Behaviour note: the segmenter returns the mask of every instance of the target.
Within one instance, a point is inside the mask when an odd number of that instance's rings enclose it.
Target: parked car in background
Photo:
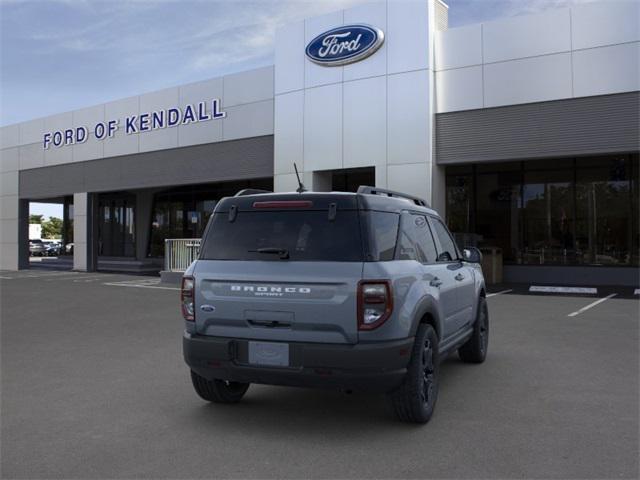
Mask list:
[[[62,248],[60,243],[56,241],[44,241],[43,243],[45,244],[46,250],[46,254],[47,256],[56,257],[60,255],[61,253],[61,248]]]
[[[65,250],[66,254],[73,254],[74,244],[75,243],[67,243],[65,246]]]
[[[47,253],[47,249],[45,245],[41,239],[33,239],[29,241],[29,252],[30,256],[45,256]]]

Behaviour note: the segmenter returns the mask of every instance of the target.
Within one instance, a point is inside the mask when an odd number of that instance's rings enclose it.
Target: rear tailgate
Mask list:
[[[196,281],[195,313],[196,329],[199,334],[206,335],[259,340],[330,343],[357,343],[357,315],[356,308],[357,286],[362,276],[363,262],[262,261],[198,260],[194,274]]]

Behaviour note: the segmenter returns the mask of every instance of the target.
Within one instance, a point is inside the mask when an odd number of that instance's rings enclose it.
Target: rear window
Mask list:
[[[363,260],[363,252],[358,215],[357,211],[338,211],[334,221],[329,221],[327,211],[306,211],[284,211],[238,212],[234,222],[230,222],[228,213],[215,213],[204,243],[200,258],[207,260],[249,260],[272,261],[332,261],[347,262]],[[286,250],[286,255],[281,254]]]

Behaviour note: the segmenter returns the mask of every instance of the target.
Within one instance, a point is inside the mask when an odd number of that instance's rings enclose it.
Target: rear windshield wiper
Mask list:
[[[250,253],[274,254],[279,255],[280,259],[286,260],[290,258],[288,250],[283,248],[275,247],[263,247],[265,248],[260,248],[256,250],[249,250]]]

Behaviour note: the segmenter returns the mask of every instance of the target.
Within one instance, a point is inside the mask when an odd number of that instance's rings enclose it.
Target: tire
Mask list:
[[[204,400],[216,403],[236,403],[240,401],[250,386],[250,383],[229,382],[222,380],[215,379],[210,381],[191,370],[191,377],[192,383],[197,394]]]
[[[431,325],[421,324],[418,329],[406,376],[401,386],[386,395],[397,419],[406,422],[425,424],[429,421],[433,413],[437,399],[438,392],[439,366],[439,351],[437,334]]]
[[[459,356],[462,361],[468,363],[481,363],[485,361],[488,349],[489,333],[489,318],[486,298],[480,296],[478,307],[477,317],[474,326],[472,335],[467,342],[458,349]]]

